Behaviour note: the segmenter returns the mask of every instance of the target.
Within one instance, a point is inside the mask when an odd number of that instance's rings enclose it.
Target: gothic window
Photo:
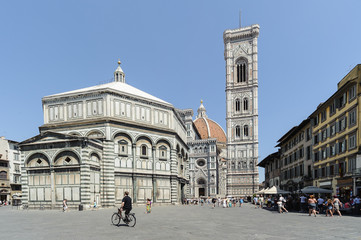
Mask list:
[[[239,138],[240,136],[241,131],[239,126],[236,126],[235,130],[236,138]]]
[[[0,179],[5,180],[7,180],[7,172],[5,171],[1,171],[0,174]]]
[[[237,78],[237,83],[246,82],[247,72],[247,68],[246,63],[243,59],[243,61],[239,61],[237,64],[237,75],[236,80]]]
[[[141,156],[147,156],[147,146],[146,145],[142,145],[141,148]]]
[[[244,132],[243,130],[244,134],[245,137],[249,136],[249,130],[248,125],[246,125],[244,127]]]
[[[128,150],[127,152],[128,148],[128,142],[124,140],[121,140],[117,143],[119,143],[119,154],[127,154]]]
[[[248,111],[249,106],[248,105],[248,98],[245,98],[243,101],[243,109],[244,111]]]
[[[240,101],[241,100],[237,99],[235,101],[235,111],[238,112],[240,111]]]

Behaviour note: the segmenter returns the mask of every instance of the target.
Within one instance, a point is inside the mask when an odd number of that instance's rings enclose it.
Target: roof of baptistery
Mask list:
[[[93,86],[75,90],[65,92],[51,95],[43,97],[43,100],[47,100],[47,99],[64,97],[81,94],[91,93],[95,92],[104,91],[114,92],[119,94],[128,96],[135,97],[153,102],[156,102],[165,105],[173,105],[165,101],[143,91],[132,86],[126,83],[125,82],[125,75],[123,71],[120,66],[120,61],[117,61],[119,65],[114,74],[115,81],[109,83]],[[117,79],[117,74],[122,75],[123,78],[121,80]]]
[[[194,120],[194,124],[196,128],[200,135],[201,139],[216,138],[218,142],[221,142],[226,143],[226,135],[224,131],[220,125],[214,121],[208,118],[206,114],[206,110],[203,104],[203,101],[201,101],[201,105],[198,109],[198,115],[196,119]]]

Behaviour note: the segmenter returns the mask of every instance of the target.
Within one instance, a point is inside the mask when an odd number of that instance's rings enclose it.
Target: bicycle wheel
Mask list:
[[[112,224],[115,225],[119,225],[121,219],[118,213],[114,213],[111,218]]]
[[[128,218],[127,225],[131,227],[134,227],[136,223],[136,219],[134,214],[129,214]]]

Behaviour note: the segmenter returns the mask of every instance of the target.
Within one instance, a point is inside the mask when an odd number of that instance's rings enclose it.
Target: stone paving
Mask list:
[[[346,216],[340,217],[327,217],[323,215],[309,217],[308,214],[298,213],[288,213],[280,214],[276,212],[262,209],[256,209],[250,204],[244,204],[243,208],[225,208],[217,207],[213,209],[208,206],[153,206],[151,214],[146,214],[144,206],[134,207],[133,211],[137,218],[137,225],[133,228],[125,226],[112,226],[110,219],[112,214],[117,209],[101,209],[94,211],[71,211],[64,213],[59,210],[17,210],[9,206],[0,208],[0,219],[1,239],[25,239],[29,240],[36,239],[140,239],[144,240],[153,239],[279,239],[361,239],[361,217]]]

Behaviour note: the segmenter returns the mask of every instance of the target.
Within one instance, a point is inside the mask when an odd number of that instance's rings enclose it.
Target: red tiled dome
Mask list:
[[[198,131],[200,135],[201,139],[216,138],[218,142],[221,142],[226,143],[226,136],[224,130],[214,121],[210,119],[204,117],[200,117],[195,120],[194,121],[195,126]]]

